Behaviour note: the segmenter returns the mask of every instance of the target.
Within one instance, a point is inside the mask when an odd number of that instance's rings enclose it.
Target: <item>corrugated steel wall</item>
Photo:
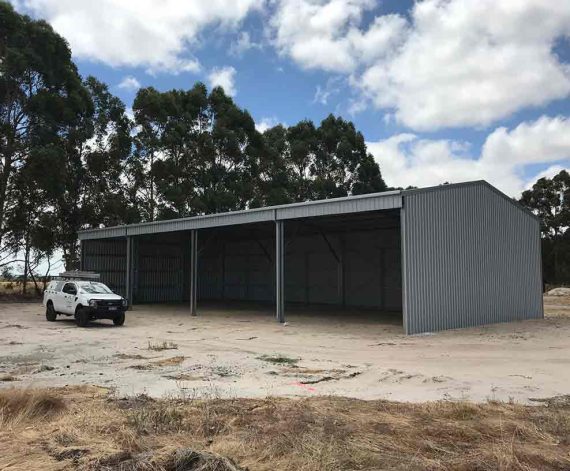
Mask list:
[[[198,262],[198,300],[238,300],[261,301],[272,301],[274,297],[274,272],[273,257],[274,249],[272,240],[263,239],[258,241],[252,240],[233,241],[229,240],[216,240],[209,243],[200,251]],[[260,244],[266,247],[264,251]],[[269,254],[269,259],[265,251]]]
[[[187,233],[162,235],[155,237],[133,237],[133,303],[180,302],[188,299],[188,275],[190,242]],[[126,297],[126,238],[120,238],[82,241],[82,251],[83,269],[96,272],[101,274],[101,280],[115,292]]]
[[[285,302],[309,304],[342,304],[342,286],[341,277],[344,277],[345,305],[350,306],[375,308],[390,311],[400,311],[402,306],[400,240],[399,228],[326,235],[337,257],[344,253],[344,270],[321,235],[302,236],[286,238],[285,281]],[[275,269],[274,264],[274,239],[256,240],[216,242],[200,252],[198,286],[199,300],[214,299],[261,301],[269,302],[274,300]]]
[[[404,321],[406,332],[410,334],[524,319],[543,317],[540,242],[538,221],[487,186],[482,183],[471,185],[405,193],[402,214],[403,260],[404,276]]]
[[[151,238],[142,238],[132,237],[136,242],[136,247],[134,261],[134,303],[175,302],[180,302],[188,298],[188,274],[190,241],[187,234],[169,234]],[[177,237],[168,237],[173,235]]]
[[[125,284],[126,274],[126,238],[119,239],[82,240],[82,256],[83,264],[82,269],[96,272],[101,274],[101,281],[106,284],[115,292],[122,296],[126,296]]]

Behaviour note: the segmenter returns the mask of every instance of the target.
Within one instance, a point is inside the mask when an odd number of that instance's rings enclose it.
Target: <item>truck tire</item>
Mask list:
[[[52,301],[48,301],[46,308],[46,317],[47,321],[52,322],[56,321],[57,315],[57,314],[54,308]]]
[[[76,322],[78,327],[86,327],[88,324],[90,319],[89,318],[89,314],[87,310],[83,307],[82,306],[78,306],[76,310],[75,317]]]
[[[120,314],[113,318],[113,322],[115,326],[121,326],[124,324],[125,320],[125,314],[124,312]]]

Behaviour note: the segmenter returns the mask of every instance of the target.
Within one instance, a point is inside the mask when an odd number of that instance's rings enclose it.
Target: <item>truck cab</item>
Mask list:
[[[44,293],[43,304],[46,310],[46,319],[51,322],[55,321],[58,315],[74,316],[78,326],[86,326],[92,319],[111,319],[115,325],[123,325],[125,320],[125,312],[129,306],[127,300],[116,294],[108,287],[99,281],[82,277],[75,279],[68,277],[54,280],[49,283]]]

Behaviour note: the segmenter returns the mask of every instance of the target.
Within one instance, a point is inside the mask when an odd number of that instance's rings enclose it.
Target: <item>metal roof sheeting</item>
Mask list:
[[[369,211],[400,208],[402,204],[401,190],[394,191],[322,200],[261,208],[185,218],[136,224],[98,229],[79,231],[79,239],[84,240],[120,237],[207,228],[281,220]]]

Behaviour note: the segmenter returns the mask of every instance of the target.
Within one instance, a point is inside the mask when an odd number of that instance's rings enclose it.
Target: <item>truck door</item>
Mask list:
[[[77,286],[73,283],[67,283],[63,286],[61,297],[62,295],[62,305],[61,312],[68,314],[74,314],[74,301],[77,294]]]
[[[61,281],[56,281],[49,292],[49,296],[52,301],[54,305],[54,309],[58,312],[63,312],[64,306],[64,299],[62,289],[65,283]]]

